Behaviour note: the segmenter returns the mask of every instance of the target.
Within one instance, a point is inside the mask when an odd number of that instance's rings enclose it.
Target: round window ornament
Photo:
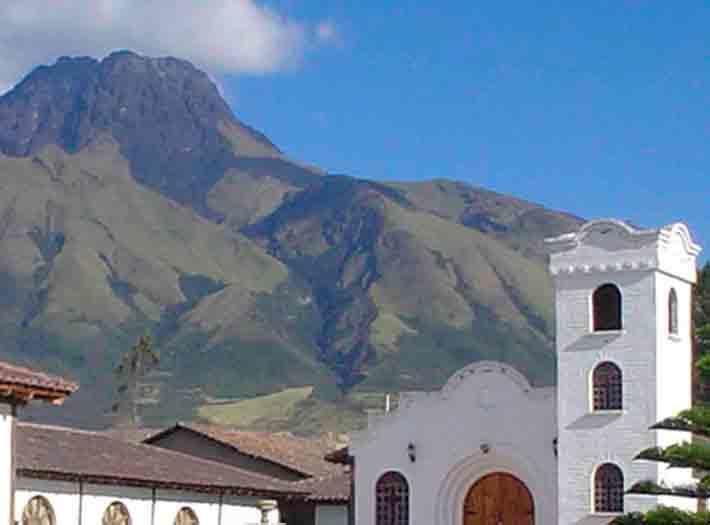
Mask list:
[[[199,525],[199,521],[196,515],[193,510],[188,507],[183,507],[178,513],[175,518],[174,525]]]
[[[110,504],[104,513],[102,520],[102,525],[131,525],[131,519],[128,510],[125,505],[119,502],[115,502]]]
[[[31,498],[25,507],[22,514],[22,525],[55,525],[55,518],[53,510],[48,500],[41,496]]]

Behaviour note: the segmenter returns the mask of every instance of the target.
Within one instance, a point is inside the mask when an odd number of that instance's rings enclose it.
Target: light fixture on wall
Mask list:
[[[481,444],[480,449],[481,450],[483,454],[488,454],[490,451],[490,445],[486,443],[482,443],[484,444]]]
[[[414,444],[415,443],[410,442],[407,447],[408,456],[411,462],[415,462],[416,460],[416,448]]]

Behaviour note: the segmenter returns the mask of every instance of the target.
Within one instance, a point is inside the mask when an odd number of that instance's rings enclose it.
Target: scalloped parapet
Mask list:
[[[453,373],[440,390],[428,391],[409,391],[400,393],[399,398],[398,409],[388,413],[376,412],[369,412],[367,430],[355,434],[353,440],[355,442],[391,423],[403,417],[408,417],[413,411],[433,409],[438,410],[446,401],[458,396],[466,399],[477,406],[486,407],[500,405],[500,401],[494,399],[498,396],[493,392],[516,392],[516,399],[525,398],[534,403],[553,403],[555,387],[533,387],[526,377],[511,365],[495,361],[479,361],[470,364]],[[492,388],[485,378],[495,381],[496,388]]]
[[[566,234],[545,240],[550,256],[550,271],[553,276],[565,274],[637,270],[658,270],[692,283],[697,280],[696,259],[701,250],[700,246],[693,241],[687,226],[682,223],[674,223],[658,229],[640,229],[616,219],[600,219],[585,223],[578,232]]]

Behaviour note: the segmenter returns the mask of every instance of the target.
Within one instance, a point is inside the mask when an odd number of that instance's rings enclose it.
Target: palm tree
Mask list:
[[[140,426],[140,415],[138,409],[138,387],[140,379],[159,363],[159,355],[154,351],[150,335],[142,335],[138,340],[122,357],[120,362],[114,370],[117,382],[116,393],[117,399],[112,408],[114,412],[121,413],[128,416],[131,425]]]

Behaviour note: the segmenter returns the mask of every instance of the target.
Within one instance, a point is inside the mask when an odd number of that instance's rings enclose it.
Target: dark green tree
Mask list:
[[[696,338],[700,355],[706,355],[710,354],[710,261],[699,271],[698,282],[694,296],[694,313],[693,311]]]
[[[124,353],[114,372],[116,379],[116,395],[115,402],[112,408],[122,422],[126,422],[133,426],[138,426],[142,423],[138,407],[140,394],[139,389],[141,380],[149,372],[159,364],[159,356],[153,348],[151,336],[145,335],[140,337],[136,343],[128,351]]]

